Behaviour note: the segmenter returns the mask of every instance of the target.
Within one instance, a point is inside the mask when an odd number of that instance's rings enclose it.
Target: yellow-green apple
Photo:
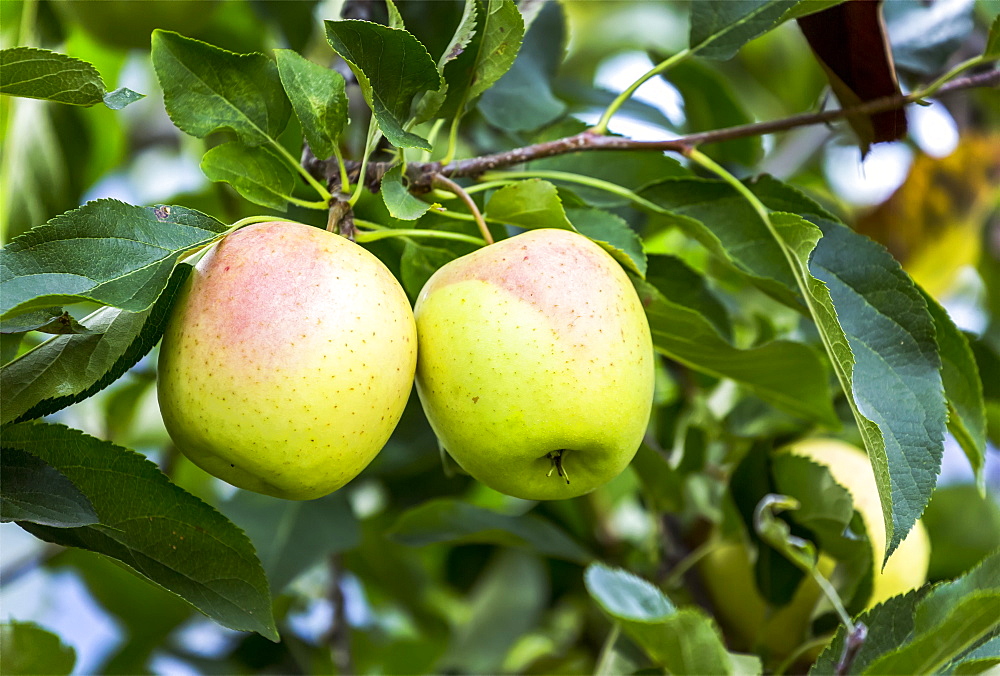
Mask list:
[[[790,603],[770,612],[754,581],[752,564],[747,549],[741,544],[725,543],[709,553],[700,564],[701,577],[714,604],[717,617],[737,649],[749,649],[762,644],[775,656],[787,655],[804,640],[812,617],[822,596],[819,586],[810,577],[803,580]],[[891,557],[883,570],[878,570],[886,538],[880,503],[873,471],[866,454],[855,446],[834,439],[816,438],[799,441],[781,450],[806,457],[828,468],[834,480],[849,491],[855,508],[861,515],[870,539],[875,565],[873,573],[873,591],[868,607],[922,585],[926,579],[930,552],[929,537],[919,520]],[[819,571],[828,578],[834,573],[836,561],[822,553],[818,562]]]
[[[415,306],[419,351],[416,385],[427,418],[444,447],[469,474],[497,491],[525,499],[562,499],[588,493],[617,475],[628,465],[641,443],[650,413],[653,390],[653,352],[649,327],[640,300],[623,269],[608,253],[584,236],[567,230],[539,229],[512,237],[450,262],[438,270],[422,288]]]
[[[828,467],[834,480],[849,491],[856,509],[862,517],[871,543],[875,565],[872,596],[869,605],[879,603],[891,597],[921,586],[926,580],[930,554],[930,542],[925,528],[919,519],[880,571],[886,545],[886,534],[880,500],[873,471],[867,455],[855,446],[838,440],[826,438],[814,438],[797,442],[788,447],[787,451],[803,456]]]
[[[378,259],[356,244],[324,230],[287,221],[252,224],[229,235],[197,263],[169,319],[159,357],[158,396],[165,425],[176,445],[198,466],[235,486],[282,498],[313,499],[338,489],[358,474],[382,448],[400,418],[412,386],[416,355],[416,331],[409,303],[399,283]]]

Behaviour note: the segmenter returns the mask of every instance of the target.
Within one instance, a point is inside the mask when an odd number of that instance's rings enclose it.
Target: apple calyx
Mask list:
[[[552,466],[546,475],[547,477],[551,477],[553,471],[556,471],[558,476],[563,477],[565,480],[567,485],[570,484],[570,480],[566,471],[563,465],[563,453],[568,451],[565,449],[560,449],[555,451],[547,453],[545,457],[551,461]]]

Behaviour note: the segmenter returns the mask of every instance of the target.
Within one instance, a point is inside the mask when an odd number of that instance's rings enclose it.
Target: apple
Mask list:
[[[869,607],[920,586],[926,581],[930,555],[930,541],[923,523],[918,520],[883,568],[879,570],[886,544],[886,534],[881,505],[873,470],[865,452],[850,444],[830,438],[814,438],[800,441],[789,446],[787,451],[803,456],[828,467],[833,479],[851,493],[855,509],[860,513],[869,536],[876,565]]]
[[[640,300],[622,267],[605,251],[585,236],[566,230],[540,228],[499,242],[445,264],[423,286],[415,306],[419,351],[416,385],[427,418],[442,444],[465,471],[489,487],[515,497],[537,500],[570,498],[588,493],[621,473],[635,455],[646,429],[652,403],[654,368],[650,330]]]
[[[706,555],[699,565],[702,579],[714,604],[717,617],[737,649],[751,649],[756,644],[764,645],[772,655],[787,656],[804,640],[812,618],[823,595],[818,585],[810,577],[803,580],[790,603],[771,612],[756,586],[749,552],[742,544],[724,543]],[[891,597],[921,586],[926,580],[930,554],[929,538],[923,524],[919,520],[890,558],[884,569],[879,570],[880,559],[885,547],[886,535],[874,474],[866,453],[852,445],[835,439],[816,438],[798,441],[780,451],[801,455],[827,467],[835,481],[850,492],[856,510],[860,513],[867,530],[876,564],[873,574],[873,591],[867,607],[871,607]],[[834,572],[836,561],[822,553],[818,562],[819,572],[829,578]]]
[[[416,358],[416,330],[410,306],[402,287],[380,261],[362,247],[324,230],[291,222],[267,222],[247,226],[229,235],[198,262],[169,318],[159,356],[158,397],[165,426],[179,449],[204,470],[238,487],[282,498],[304,500],[320,497],[344,485],[364,469],[384,445],[399,420],[411,390]]]

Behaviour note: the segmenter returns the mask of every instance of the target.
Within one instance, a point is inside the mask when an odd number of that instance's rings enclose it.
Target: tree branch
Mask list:
[[[417,193],[430,191],[435,176],[460,177],[476,177],[489,171],[548,157],[583,151],[622,150],[669,151],[682,153],[700,145],[768,134],[800,127],[826,123],[857,114],[869,114],[902,107],[921,100],[925,96],[924,89],[904,96],[897,95],[880,98],[854,106],[822,112],[802,114],[776,120],[755,123],[692,134],[665,141],[639,141],[623,137],[601,135],[590,130],[571,136],[490,155],[453,161],[446,165],[436,162],[412,162],[407,165],[407,174],[411,191]],[[1000,70],[993,69],[985,72],[951,81],[934,92],[934,97],[956,91],[1000,84]],[[382,177],[394,164],[389,162],[369,163],[364,181],[370,189],[377,189]],[[340,169],[335,161],[320,161],[313,158],[307,168],[311,172],[331,178],[338,175]],[[355,181],[360,168],[360,162],[347,162],[349,172]]]

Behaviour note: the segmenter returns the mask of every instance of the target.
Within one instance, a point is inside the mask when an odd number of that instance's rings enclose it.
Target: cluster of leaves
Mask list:
[[[935,299],[920,289],[882,246],[848,228],[835,213],[789,184],[765,175],[737,179],[719,165],[752,167],[763,152],[757,137],[691,152],[689,163],[642,151],[579,152],[530,161],[517,172],[491,172],[469,187],[493,236],[542,227],[574,229],[603,245],[629,272],[647,313],[660,364],[657,403],[649,435],[629,474],[605,494],[558,506],[510,503],[441,472],[433,437],[413,402],[393,439],[358,484],[382,486],[393,507],[359,521],[358,492],[298,505],[239,492],[227,502],[178,470],[167,474],[137,452],[42,418],[131,382],[156,343],[194,255],[238,227],[184,206],[141,207],[103,198],[61,214],[9,241],[2,254],[0,320],[5,337],[2,370],[2,517],[48,542],[102,553],[175,594],[223,626],[275,639],[289,607],[271,602],[330,556],[363,581],[377,603],[402,610],[419,629],[393,633],[386,622],[354,641],[407,643],[405,669],[544,670],[548,655],[570,653],[587,631],[578,604],[584,589],[613,624],[597,668],[607,674],[652,667],[678,673],[760,672],[760,658],[729,652],[717,626],[684,589],[671,601],[656,586],[597,561],[624,564],[651,577],[666,562],[664,523],[679,523],[689,544],[706,525],[756,547],[761,592],[774,607],[786,604],[806,574],[783,555],[790,529],[841,563],[840,594],[852,615],[867,607],[872,568],[891,554],[925,511],[934,491],[947,431],[960,443],[983,490],[987,423],[980,353]],[[289,49],[241,54],[164,29],[153,32],[150,57],[170,119],[184,133],[209,140],[200,169],[256,205],[321,225],[336,200],[352,205],[361,241],[389,265],[412,298],[438,267],[478,247],[475,220],[440,192],[417,196],[408,190],[413,165],[563,138],[586,130],[554,87],[565,35],[562,7],[526,0],[467,0],[452,6],[456,28],[449,39],[421,6],[388,2],[384,24],[352,19],[324,21],[325,41],[350,69],[354,81]],[[998,557],[953,582],[899,597],[860,616],[872,632],[853,665],[860,672],[950,669],[971,673],[997,660]],[[691,4],[689,43],[669,75],[684,97],[689,117],[711,127],[752,119],[708,60],[729,60],[748,42],[795,18],[838,4],[783,0]],[[873,464],[886,524],[886,552],[873,552],[843,491],[818,464],[769,454],[776,444],[811,432],[846,433],[855,426]],[[129,89],[108,93],[94,66],[54,52],[23,47],[3,50],[0,92],[83,106],[103,102],[113,109],[140,98]],[[638,504],[639,495],[655,533],[624,552],[593,533],[618,504]],[[769,493],[792,497],[800,507],[758,530],[751,515]],[[27,624],[5,626],[3,644],[42,646],[53,638]],[[814,668],[829,672],[842,655],[843,628]],[[329,171],[319,177],[297,158],[302,140]],[[149,633],[158,642],[186,619],[186,606]],[[283,629],[280,636],[301,661],[322,659]],[[377,195],[364,186],[369,155],[382,163]],[[349,95],[360,95],[370,112],[357,125]],[[983,58],[996,55],[1000,33],[995,21]],[[632,101],[621,110],[655,117],[651,108]],[[97,309],[76,320],[66,311],[81,305]],[[433,587],[443,577],[467,595]],[[385,656],[383,671],[401,667]],[[353,146],[358,162],[341,156]]]

